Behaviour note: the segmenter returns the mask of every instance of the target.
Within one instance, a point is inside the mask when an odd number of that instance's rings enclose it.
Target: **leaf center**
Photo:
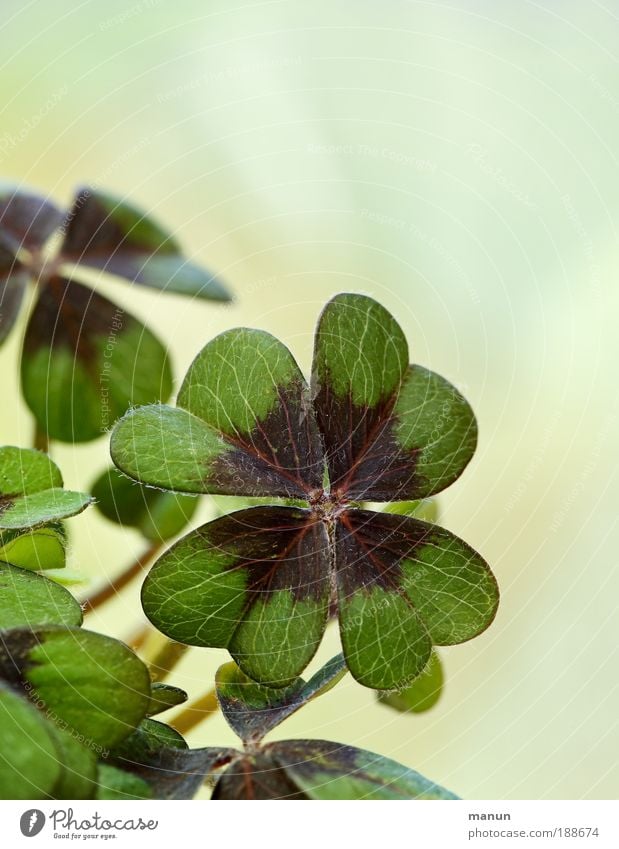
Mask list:
[[[332,523],[336,521],[342,513],[346,511],[349,501],[342,496],[338,496],[333,492],[329,492],[325,490],[320,490],[311,495],[309,501],[310,507],[315,518],[326,523]]]

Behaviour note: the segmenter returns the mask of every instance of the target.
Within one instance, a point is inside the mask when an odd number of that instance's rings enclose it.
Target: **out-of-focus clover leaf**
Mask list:
[[[63,221],[63,214],[50,200],[39,195],[31,189],[15,186],[2,182],[0,186],[0,243],[15,254],[23,250],[30,252],[39,251]]]
[[[109,520],[124,526],[136,527],[146,539],[155,542],[169,539],[181,532],[191,519],[198,505],[199,499],[194,496],[189,496],[147,488],[119,473],[113,466],[104,471],[92,486],[92,493],[98,510]]]
[[[47,626],[34,629],[18,628],[2,632],[0,643],[0,679],[17,689],[23,688],[34,702],[65,726],[70,728],[91,747],[105,748],[117,744],[134,730],[146,714],[150,701],[150,678],[146,666],[128,647],[114,639],[74,627]]]
[[[440,698],[444,679],[442,665],[437,652],[433,651],[428,663],[419,676],[405,690],[377,694],[378,701],[400,712],[422,713],[432,708]]]
[[[230,297],[226,289],[215,276],[190,262],[184,257],[177,240],[150,217],[126,200],[92,188],[78,190],[73,207],[68,216],[64,241],[60,249],[60,260],[105,271],[141,285],[209,300],[229,301]]]
[[[21,379],[23,395],[42,430],[51,438],[68,442],[85,442],[101,436],[132,403],[143,404],[169,397],[172,387],[171,370],[165,347],[139,320],[104,297],[79,283],[59,276],[53,276],[42,289],[27,326],[21,361]]]
[[[38,269],[30,267],[28,260],[40,252],[47,240],[62,221],[64,215],[50,201],[29,190],[0,183],[0,344],[4,341],[10,332],[19,313],[28,284],[37,276]]]
[[[105,761],[109,746],[117,745],[134,731],[144,718],[150,699],[150,680],[146,667],[128,647],[110,638],[72,627],[39,626],[33,629],[21,627],[0,631],[0,799],[33,798],[76,799],[103,798],[146,798],[151,788],[134,776],[106,769]],[[28,582],[44,587],[52,582],[35,574],[7,567],[14,572],[22,572]],[[166,745],[171,737],[166,734],[159,737]],[[21,588],[25,599],[31,588]],[[34,620],[44,622],[44,613]],[[65,591],[55,586],[56,593]]]
[[[0,241],[0,344],[4,341],[10,332],[18,316],[30,277],[26,269]]]
[[[63,531],[56,526],[45,526],[26,532],[6,531],[0,535],[0,560],[22,568],[34,571],[64,569],[66,565],[66,537]]]
[[[152,791],[149,784],[135,775],[105,763],[99,763],[97,771],[97,785],[96,800],[132,800],[152,798]]]
[[[302,500],[306,507],[270,504],[230,513],[189,533],[159,558],[144,583],[141,600],[146,614],[156,627],[175,640],[192,645],[226,647],[246,675],[266,686],[284,687],[292,683],[311,660],[321,640],[331,608],[337,608],[346,664],[357,681],[374,689],[403,689],[419,675],[429,660],[433,645],[459,644],[481,633],[493,620],[499,599],[495,578],[483,558],[451,532],[409,515],[410,505],[401,514],[358,509],[359,502],[408,502],[429,498],[451,484],[469,463],[476,445],[477,429],[473,411],[458,391],[442,377],[419,366],[409,366],[407,340],[393,317],[377,302],[365,296],[346,294],[335,297],[324,309],[317,327],[311,390],[287,347],[266,332],[244,329],[229,330],[208,343],[193,362],[180,389],[176,407],[154,405],[132,410],[115,427],[111,441],[112,459],[123,472],[142,483],[176,492]]]
[[[32,705],[18,695],[0,680],[0,738],[2,742],[0,749],[0,799],[38,799],[50,796],[62,773],[62,766],[56,746],[53,731],[43,715]]]
[[[132,404],[145,404],[170,397],[171,373],[164,346],[139,320],[78,281],[85,269],[105,271],[135,284],[215,301],[229,301],[228,292],[215,276],[186,260],[175,237],[130,203],[93,188],[80,188],[66,217],[50,201],[28,190],[0,185],[0,343],[6,338],[17,318],[28,283],[36,280],[39,295],[28,323],[21,363],[22,391],[43,435],[64,441],[79,442],[92,440],[104,433]],[[45,244],[58,229],[63,238],[57,253],[50,252]]]
[[[0,448],[0,531],[32,528],[72,516],[84,510],[92,500],[88,494],[64,490],[60,471],[47,455],[35,450],[5,446]]]
[[[147,713],[148,716],[156,715],[187,701],[187,693],[183,690],[179,688],[165,683],[155,682],[151,688],[151,697]]]
[[[405,766],[367,751],[322,740],[289,740],[263,745],[261,737],[311,699],[324,693],[340,679],[345,669],[342,656],[334,658],[308,682],[299,681],[287,691],[264,688],[249,680],[232,664],[226,664],[217,673],[218,697],[225,716],[232,728],[242,737],[245,747],[243,752],[228,748],[187,749],[183,745],[167,745],[161,737],[142,731],[142,726],[111,753],[112,763],[148,782],[157,798],[191,798],[206,778],[214,786],[212,799],[455,799],[453,794]]]

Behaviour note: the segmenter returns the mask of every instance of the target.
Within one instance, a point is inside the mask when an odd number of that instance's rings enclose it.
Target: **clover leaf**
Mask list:
[[[429,661],[424,669],[412,684],[400,691],[386,692],[377,693],[378,701],[383,704],[399,712],[406,713],[421,713],[431,709],[439,700],[442,692],[444,676],[441,661],[436,651],[433,651]]]
[[[158,714],[183,703],[187,700],[187,693],[178,687],[159,682],[154,682],[151,686],[151,697],[147,712],[148,717]]]
[[[23,395],[36,420],[50,437],[67,442],[81,442],[100,437],[132,403],[145,403],[169,396],[172,388],[172,374],[166,351],[160,340],[137,319],[106,298],[79,283],[57,275],[52,277],[41,291],[27,325],[21,361],[21,382]]]
[[[243,741],[244,751],[225,748],[188,749],[181,739],[173,738],[171,744],[160,734],[154,735],[151,726],[158,724],[147,721],[110,754],[113,764],[135,774],[148,783],[157,798],[191,798],[206,778],[214,785],[212,799],[456,799],[453,794],[414,771],[394,761],[361,749],[321,740],[288,740],[267,744],[262,744],[262,737],[294,712],[335,685],[346,671],[342,655],[333,658],[307,682],[299,679],[284,691],[265,688],[248,679],[235,664],[225,664],[217,672],[217,696],[226,720]]]
[[[143,721],[151,703],[151,686],[147,668],[127,646],[111,638],[71,626],[71,620],[82,621],[78,604],[72,610],[60,593],[71,599],[67,592],[41,576],[11,567],[6,568],[22,575],[11,584],[12,594],[3,610],[0,634],[0,735],[4,744],[0,753],[0,796],[6,799],[35,798],[75,799],[136,797],[142,783],[129,776],[108,774],[100,762],[106,758],[109,747],[119,745]],[[43,611],[32,613],[37,591]],[[34,627],[21,627],[33,620],[41,624]],[[57,596],[46,597],[49,585]],[[56,603],[55,616],[47,616],[53,609],[52,601]],[[11,616],[20,626],[12,627]],[[6,575],[0,571],[0,585]]]
[[[143,586],[142,601],[146,615],[156,627],[177,641],[200,646],[226,647],[245,674],[264,685],[284,688],[306,667],[319,645],[333,604],[337,605],[342,643],[348,669],[359,682],[376,690],[402,689],[423,671],[434,646],[465,642],[483,631],[493,619],[499,599],[495,578],[483,558],[451,532],[408,515],[359,509],[359,501],[388,502],[426,499],[444,489],[460,475],[475,451],[477,432],[473,411],[458,391],[441,376],[408,362],[407,340],[395,320],[378,302],[361,295],[345,294],[335,297],[322,312],[316,333],[311,389],[288,349],[268,333],[241,328],[223,333],[207,345],[193,362],[181,387],[176,406],[154,405],[131,410],[113,429],[111,455],[121,471],[144,484],[178,492],[296,499],[306,507],[275,504],[232,512],[191,532],[170,548],[152,568]]]
[[[72,209],[67,216],[64,240],[59,250],[59,257],[62,262],[99,269],[144,286],[216,301],[228,301],[230,297],[225,287],[215,276],[187,260],[183,255],[177,239],[132,204],[124,199],[91,187],[78,189]]]
[[[52,203],[28,190],[19,190],[0,184],[0,343],[4,341],[10,332],[18,316],[28,284],[33,279],[33,274],[23,256],[24,250],[30,254],[41,250],[44,244],[61,223],[63,215]]]
[[[199,498],[151,489],[140,485],[119,473],[113,466],[102,473],[91,487],[97,509],[109,520],[123,526],[135,527],[147,539],[154,542],[164,541],[178,534],[191,519],[198,505]]]
[[[29,529],[66,518],[77,514],[84,510],[92,500],[88,494],[64,490],[62,476],[59,469],[48,456],[36,450],[5,446],[0,448],[0,532]]]
[[[82,621],[82,611],[80,605],[67,590],[50,580],[30,571],[0,561],[0,631],[22,626],[33,627],[48,625],[80,625]]]
[[[17,317],[29,282],[37,282],[38,297],[27,326],[21,362],[22,393],[42,432],[51,438],[72,442],[90,441],[101,435],[132,404],[143,404],[169,397],[173,385],[166,350],[157,337],[134,316],[79,281],[93,275],[93,269],[109,273],[135,284],[215,301],[229,301],[228,292],[212,274],[187,261],[176,239],[133,205],[97,189],[85,188],[78,190],[71,210],[65,215],[46,199],[27,190],[2,186],[0,190],[0,342],[6,338]],[[63,236],[57,251],[49,251],[47,241],[58,230]]]
[[[146,666],[127,646],[117,640],[75,627],[46,626],[33,629],[19,628],[3,631],[0,638],[0,679],[16,687],[24,687],[35,702],[86,739],[94,747],[110,747],[131,733],[146,714],[150,703],[150,680]]]
[[[4,531],[0,536],[0,560],[22,568],[34,571],[64,569],[66,565],[66,539],[63,529],[56,523],[25,531]]]
[[[216,678],[218,700],[222,711],[229,725],[244,742],[256,743],[281,722],[312,699],[325,693],[341,680],[346,671],[345,661],[341,654],[333,658],[306,683],[303,679],[298,679],[286,688],[271,689],[260,685],[246,676],[235,663],[228,663],[219,668]]]

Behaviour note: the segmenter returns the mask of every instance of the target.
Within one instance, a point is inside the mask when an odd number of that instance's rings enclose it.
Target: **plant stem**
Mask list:
[[[40,428],[38,424],[35,424],[33,440],[33,447],[38,450],[49,454],[50,442],[48,434]]]
[[[137,653],[145,644],[151,632],[151,627],[149,624],[145,624],[135,631],[126,639],[123,641],[128,645]]]
[[[102,588],[86,598],[82,604],[85,614],[88,614],[112,598],[138,575],[143,569],[156,555],[162,547],[162,542],[154,542],[136,560],[123,570],[119,576],[105,584]]]
[[[196,725],[218,712],[219,706],[215,689],[212,689],[188,705],[175,717],[168,722],[180,733],[185,734],[192,730]]]
[[[149,663],[149,669],[152,681],[157,682],[164,680],[179,662],[190,647],[186,645],[167,638],[165,643],[154,656]]]

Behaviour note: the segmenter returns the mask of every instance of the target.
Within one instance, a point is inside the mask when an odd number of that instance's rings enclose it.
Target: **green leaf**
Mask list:
[[[350,509],[343,515],[336,531],[337,580],[342,644],[350,671],[359,682],[374,689],[401,689],[419,675],[429,661],[432,645],[448,645],[464,642],[482,632],[493,621],[498,603],[498,590],[494,576],[483,559],[464,542],[444,529],[408,517]]]
[[[400,712],[422,713],[432,708],[440,698],[443,685],[443,671],[441,662],[437,653],[433,651],[427,665],[410,686],[400,691],[377,693],[378,701]]]
[[[28,189],[3,183],[0,186],[0,241],[10,250],[16,252],[22,249],[32,251],[40,249],[61,223],[63,216],[59,209],[47,199]]]
[[[151,697],[147,713],[148,716],[156,715],[176,706],[186,702],[188,697],[186,692],[180,688],[163,683],[155,682],[151,688]]]
[[[439,508],[437,498],[428,498],[415,501],[396,502],[382,506],[383,512],[392,513],[398,515],[409,516],[433,524],[437,522],[439,517]],[[379,505],[367,505],[369,509],[380,509]]]
[[[95,792],[96,758],[94,752],[85,747],[71,734],[58,727],[50,718],[46,718],[24,698],[20,697],[0,682],[0,736],[2,743],[0,754],[0,799],[36,798],[81,799],[92,798]]]
[[[150,786],[147,782],[128,772],[107,764],[99,763],[97,774],[97,785],[96,800],[127,800],[148,799],[152,798],[152,791]]]
[[[471,408],[457,390],[443,378],[418,366],[408,366],[408,349],[404,335],[392,316],[379,304],[367,296],[344,294],[335,297],[324,310],[317,326],[312,382],[312,393],[320,430],[323,435],[332,490],[336,497],[352,500],[396,501],[425,498],[447,487],[460,475],[474,453],[478,429]]]
[[[14,498],[3,498],[0,504],[0,529],[21,529],[34,527],[72,516],[82,512],[93,501],[88,494],[58,489],[54,489]]]
[[[97,757],[95,752],[77,740],[72,732],[68,732],[58,728],[50,722],[51,730],[63,768],[53,790],[53,798],[67,800],[74,799],[90,799],[95,795],[97,774]]]
[[[134,757],[138,758],[144,755],[156,753],[163,747],[178,749],[188,749],[187,744],[182,735],[166,724],[146,717],[133,732],[119,744],[114,747],[113,757],[122,757],[128,760]]]
[[[285,687],[294,682],[315,651],[323,633],[325,612],[336,604],[331,588],[336,589],[342,639],[347,664],[358,682],[375,689],[402,689],[412,682],[428,663],[433,645],[460,643],[482,632],[492,620],[499,600],[496,582],[483,558],[454,536],[417,518],[437,518],[431,497],[461,474],[475,448],[476,425],[472,410],[455,389],[442,378],[418,366],[409,366],[406,339],[393,317],[370,297],[341,294],[326,306],[317,329],[311,394],[289,350],[268,334],[241,328],[224,333],[206,346],[193,363],[179,392],[177,408],[158,405],[134,410],[116,425],[111,442],[112,458],[123,472],[144,484],[174,491],[255,498],[298,499],[306,509],[274,504],[232,513],[191,533],[158,560],[143,586],[142,601],[148,619],[172,639],[193,645],[227,647],[244,673],[264,686]],[[376,514],[354,508],[367,499],[403,502]]]
[[[0,448],[0,530],[13,530],[30,528],[56,521],[76,514],[84,510],[91,500],[90,496],[83,493],[62,490],[62,477],[58,468],[46,455],[34,450],[5,446]]]
[[[273,761],[281,767],[297,788],[309,798],[314,799],[346,800],[365,799],[381,800],[414,799],[426,800],[435,799],[457,799],[455,795],[412,770],[392,760],[364,750],[320,740],[295,740],[272,744],[263,750]]]
[[[296,363],[287,348],[268,333],[237,328],[218,336],[201,351],[187,373],[177,400],[178,408],[154,407],[134,411],[116,425],[111,442],[112,459],[122,471],[143,483],[183,492],[254,496],[267,495],[306,499],[321,491],[324,471],[319,437],[309,401],[308,388]]]
[[[0,737],[2,744],[0,751],[0,798],[5,800],[14,799],[41,799],[50,797],[62,773],[62,766],[56,746],[54,733],[51,726],[35,707],[19,696],[0,681]]]
[[[189,749],[181,736],[168,727],[151,720],[145,720],[132,735],[111,751],[110,758],[113,764],[137,776],[151,787],[153,796],[159,799],[191,799],[204,781],[238,754],[234,750],[218,748]]]
[[[207,491],[212,468],[218,464],[225,464],[225,457],[232,451],[208,425],[186,411],[164,405],[153,405],[132,410],[116,424],[112,433],[110,448],[113,461],[120,470],[139,482],[179,492],[200,493]]]
[[[66,541],[64,535],[53,527],[42,527],[35,530],[24,533],[15,532],[11,535],[9,531],[0,537],[0,560],[15,566],[33,571],[56,569],[63,569],[66,565]]]
[[[172,390],[171,370],[165,349],[159,340],[137,319],[102,296],[80,284],[55,276],[42,289],[27,326],[21,365],[21,378],[24,397],[39,425],[51,438],[67,442],[85,442],[99,437],[133,404],[146,404],[167,398]]]
[[[0,561],[0,631],[20,627],[27,627],[31,628],[48,625],[80,625],[82,621],[82,613],[80,605],[67,590],[44,577]]]
[[[191,519],[198,505],[198,498],[147,488],[120,474],[115,468],[111,467],[102,473],[92,487],[92,491],[98,510],[109,520],[124,526],[135,527],[149,541],[164,541],[179,534]]]
[[[84,744],[96,751],[114,745],[131,733],[145,715],[150,701],[150,678],[145,665],[127,646],[112,638],[75,628],[47,627],[35,631],[18,629],[3,632],[0,650],[0,676],[17,687],[25,684],[32,699],[39,703],[59,721],[69,726],[77,733]]]
[[[60,253],[60,260],[102,270],[142,285],[166,291],[217,301],[230,301],[230,296],[222,283],[212,274],[185,259],[176,240],[143,212],[123,199],[93,188],[83,188],[77,194],[73,208],[69,214],[65,237]]]
[[[249,678],[232,662],[220,667],[216,675],[217,695],[223,715],[231,727],[243,741],[257,742],[279,724],[312,699],[323,694],[333,687],[346,674],[346,667],[343,655],[337,655],[324,666],[307,682],[300,678],[286,688],[273,689],[262,686]]]
[[[32,449],[27,449],[10,446],[2,446],[0,450],[0,496],[4,499],[62,487],[63,483],[61,472],[47,455]]]
[[[245,510],[222,517],[191,532],[168,550],[151,569],[142,588],[142,606],[149,620],[168,636],[180,642],[201,646],[227,647],[243,671],[251,677],[271,686],[284,686],[295,679],[314,655],[326,626],[329,596],[325,558],[328,542],[324,526],[312,520],[308,511],[285,507],[268,507]]]

